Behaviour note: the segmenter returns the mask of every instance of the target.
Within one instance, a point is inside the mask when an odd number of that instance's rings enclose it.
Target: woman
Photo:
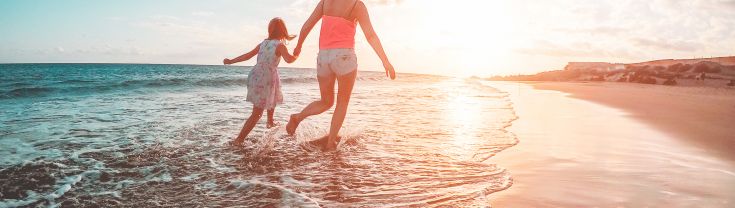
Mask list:
[[[338,133],[343,123],[357,74],[357,59],[354,51],[356,27],[359,23],[369,43],[382,61],[387,76],[395,80],[395,72],[384,51],[381,43],[372,26],[366,6],[361,0],[321,0],[303,26],[300,34],[298,43],[294,51],[294,56],[299,56],[304,41],[317,22],[322,19],[319,44],[320,48],[317,63],[317,76],[320,88],[321,99],[308,105],[300,113],[292,114],[286,128],[288,134],[293,135],[300,122],[310,116],[320,114],[331,108],[334,103],[334,90],[335,80],[339,83],[335,110],[332,119],[328,138],[323,150],[336,150]]]

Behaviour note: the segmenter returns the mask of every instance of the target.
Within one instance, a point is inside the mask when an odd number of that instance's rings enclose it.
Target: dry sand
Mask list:
[[[708,88],[687,88],[611,83],[542,83],[528,84],[490,81],[490,85],[509,93],[518,118],[508,130],[518,135],[519,144],[496,155],[492,161],[507,169],[513,178],[513,185],[507,190],[491,194],[490,201],[493,207],[735,207],[735,160],[711,149],[726,150],[731,147],[716,147],[730,143],[726,122],[732,122],[733,110],[732,91]],[[568,94],[546,89],[565,90],[580,99],[570,98]]]

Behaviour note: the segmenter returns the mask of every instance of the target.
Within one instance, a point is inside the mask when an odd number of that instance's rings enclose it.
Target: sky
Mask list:
[[[391,61],[399,72],[464,76],[483,76],[524,74],[561,69],[570,61],[638,62],[655,59],[707,57],[735,55],[735,0],[450,0],[363,0],[368,7],[372,21]],[[128,0],[124,1],[102,0],[0,0],[0,63],[161,63],[184,64],[221,64],[222,59],[235,57],[252,49],[267,36],[267,23],[274,17],[283,17],[291,33],[296,35],[318,0]],[[356,48],[361,70],[382,71],[382,65],[359,29]],[[281,63],[282,67],[315,68],[319,26],[308,36],[301,58],[294,64]],[[251,60],[238,65],[254,65],[256,61]],[[287,46],[293,49],[294,41]]]

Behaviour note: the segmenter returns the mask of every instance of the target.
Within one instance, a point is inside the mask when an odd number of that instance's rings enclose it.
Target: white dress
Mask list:
[[[283,104],[283,96],[281,90],[280,80],[277,68],[280,62],[281,57],[276,54],[276,48],[283,43],[279,40],[264,40],[260,45],[256,64],[250,72],[248,76],[247,89],[248,87],[247,97],[247,101],[253,103],[255,107],[264,109],[266,110],[275,108],[279,104]]]

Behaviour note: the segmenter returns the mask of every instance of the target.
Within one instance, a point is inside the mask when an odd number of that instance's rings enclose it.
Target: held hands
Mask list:
[[[301,45],[297,45],[294,49],[293,54],[293,56],[292,54],[294,60],[291,62],[288,63],[292,63],[292,62],[297,60],[299,58],[301,51]]]
[[[295,57],[299,57],[302,49],[302,45],[297,45],[294,49],[293,56]]]
[[[391,63],[387,62],[384,62],[384,66],[387,78],[388,77],[390,77],[391,80],[395,80],[396,78],[396,76],[394,68]]]

